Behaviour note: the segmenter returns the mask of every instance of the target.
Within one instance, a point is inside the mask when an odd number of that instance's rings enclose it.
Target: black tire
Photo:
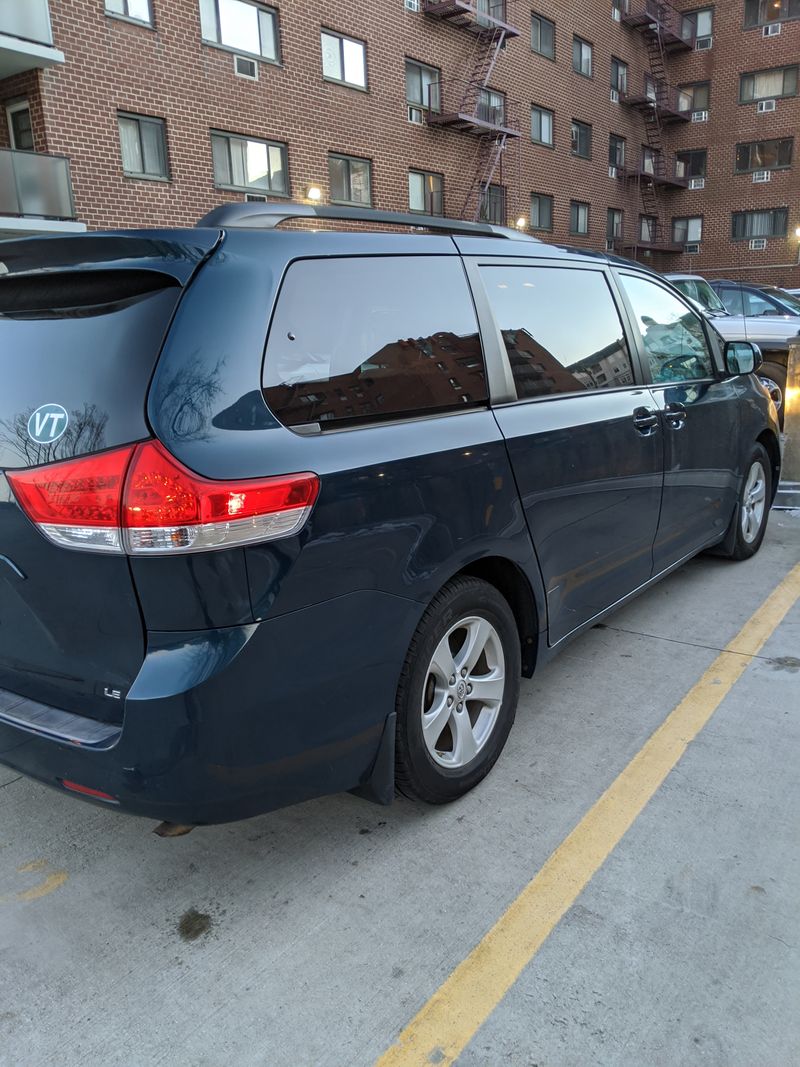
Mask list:
[[[727,554],[729,558],[739,561],[751,558],[758,551],[765,535],[772,498],[772,466],[768,453],[762,444],[756,442],[745,465],[741,489],[733,521],[736,531],[736,535],[732,550]],[[748,503],[746,499],[749,475],[755,463],[760,463],[763,471],[764,485],[764,503],[763,514],[754,536],[749,539],[745,534],[744,525],[745,510]]]
[[[770,362],[764,362],[757,372],[757,376],[769,379],[775,383],[780,391],[781,399],[781,403],[778,409],[778,420],[781,431],[784,429],[784,413],[787,371],[786,367]]]
[[[521,656],[519,635],[514,616],[505,598],[489,583],[473,577],[459,577],[447,584],[428,607],[412,639],[399,683],[397,696],[396,787],[403,795],[435,804],[447,803],[465,794],[487,775],[502,751],[514,721],[520,688]],[[463,620],[466,627],[454,629],[447,647],[457,646],[463,632],[465,645],[454,654],[457,662],[466,645],[469,619],[486,620],[494,632],[487,647],[498,662],[501,648],[503,673],[502,696],[488,708],[442,683],[441,687],[433,668],[432,659],[446,635]],[[423,736],[423,699],[428,700],[429,693],[431,705],[443,698],[452,701],[461,700],[459,721],[465,713],[475,720],[475,729],[479,732],[482,721],[487,721],[486,735],[475,756],[461,766],[445,767],[436,760],[448,758],[445,740],[455,719],[447,718],[443,733],[437,740],[445,746],[435,759]],[[483,654],[464,680],[465,684],[491,671],[488,654]],[[457,755],[457,731],[449,734],[453,758]]]

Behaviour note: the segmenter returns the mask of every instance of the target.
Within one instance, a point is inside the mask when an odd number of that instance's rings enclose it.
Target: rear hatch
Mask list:
[[[104,451],[149,436],[145,413],[148,387],[168,327],[182,291],[219,237],[213,230],[35,239],[0,244],[0,645],[0,689],[107,722],[121,722],[124,698],[144,658],[144,630],[127,558],[123,555],[65,549],[48,541],[18,506],[6,474]]]

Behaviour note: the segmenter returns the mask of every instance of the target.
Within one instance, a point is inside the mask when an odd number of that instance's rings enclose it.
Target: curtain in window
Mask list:
[[[123,168],[126,172],[137,174],[143,173],[144,169],[141,146],[139,135],[139,124],[135,119],[120,117],[119,122]]]

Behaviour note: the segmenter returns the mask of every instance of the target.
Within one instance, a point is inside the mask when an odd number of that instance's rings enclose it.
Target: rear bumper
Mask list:
[[[223,822],[248,817],[317,796],[364,786],[370,780],[387,718],[393,712],[399,673],[422,607],[411,601],[372,591],[362,591],[258,624],[188,633],[150,633],[144,663],[128,695],[121,729],[7,695],[0,701],[0,762],[63,791],[63,779],[112,795],[123,810],[155,819],[187,824]]]

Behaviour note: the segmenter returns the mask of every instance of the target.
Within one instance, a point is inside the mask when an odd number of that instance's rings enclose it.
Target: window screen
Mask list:
[[[495,316],[502,332],[519,399],[634,384],[633,371],[618,313],[604,276],[600,271],[539,267],[503,267],[486,266],[481,271]]]
[[[323,426],[462,409],[487,401],[486,379],[476,317],[462,267],[455,257],[413,257],[358,258],[298,261],[289,268],[279,297],[267,344],[264,383],[266,401],[273,412],[287,426],[319,423]]]

